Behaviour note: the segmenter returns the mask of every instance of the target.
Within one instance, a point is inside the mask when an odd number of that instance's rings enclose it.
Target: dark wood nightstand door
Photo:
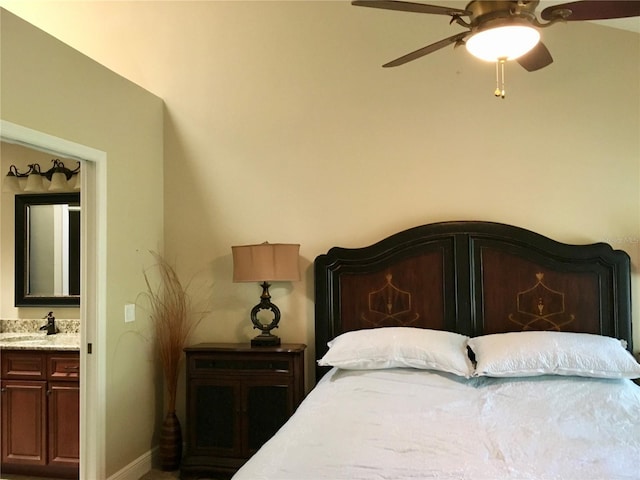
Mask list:
[[[286,384],[279,384],[252,382],[245,385],[245,392],[243,396],[245,402],[243,419],[246,423],[246,443],[243,447],[243,452],[254,454],[265,442],[271,438],[288,419],[296,408],[293,390]]]
[[[188,430],[187,442],[195,455],[239,456],[241,451],[240,432],[240,418],[237,414],[238,407],[240,400],[240,387],[236,382],[194,378],[189,384],[189,399],[188,414],[192,417],[191,426]]]

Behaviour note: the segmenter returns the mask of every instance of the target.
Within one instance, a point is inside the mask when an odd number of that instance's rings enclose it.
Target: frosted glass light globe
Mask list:
[[[540,33],[534,28],[529,26],[515,25],[503,26],[480,31],[466,41],[466,47],[469,53],[483,60],[495,62],[501,59],[508,60],[513,60],[523,55],[536,46],[540,39]]]

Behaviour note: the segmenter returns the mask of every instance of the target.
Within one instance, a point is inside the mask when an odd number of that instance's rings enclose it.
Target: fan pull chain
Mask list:
[[[496,63],[496,90],[494,91],[494,95],[503,99],[505,98],[505,93],[504,70],[504,66],[506,62],[506,58],[500,58]]]

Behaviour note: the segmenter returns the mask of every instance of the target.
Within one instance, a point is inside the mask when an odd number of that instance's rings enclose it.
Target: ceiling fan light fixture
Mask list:
[[[513,60],[527,53],[537,45],[540,39],[540,35],[537,29],[531,26],[521,25],[505,25],[479,31],[469,38],[466,42],[466,47],[469,53],[482,60],[494,62],[501,60]]]

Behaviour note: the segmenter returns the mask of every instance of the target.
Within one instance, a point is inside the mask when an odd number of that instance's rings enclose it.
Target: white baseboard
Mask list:
[[[142,455],[108,478],[108,480],[138,480],[152,469],[153,461],[154,457],[156,454],[157,447]]]

